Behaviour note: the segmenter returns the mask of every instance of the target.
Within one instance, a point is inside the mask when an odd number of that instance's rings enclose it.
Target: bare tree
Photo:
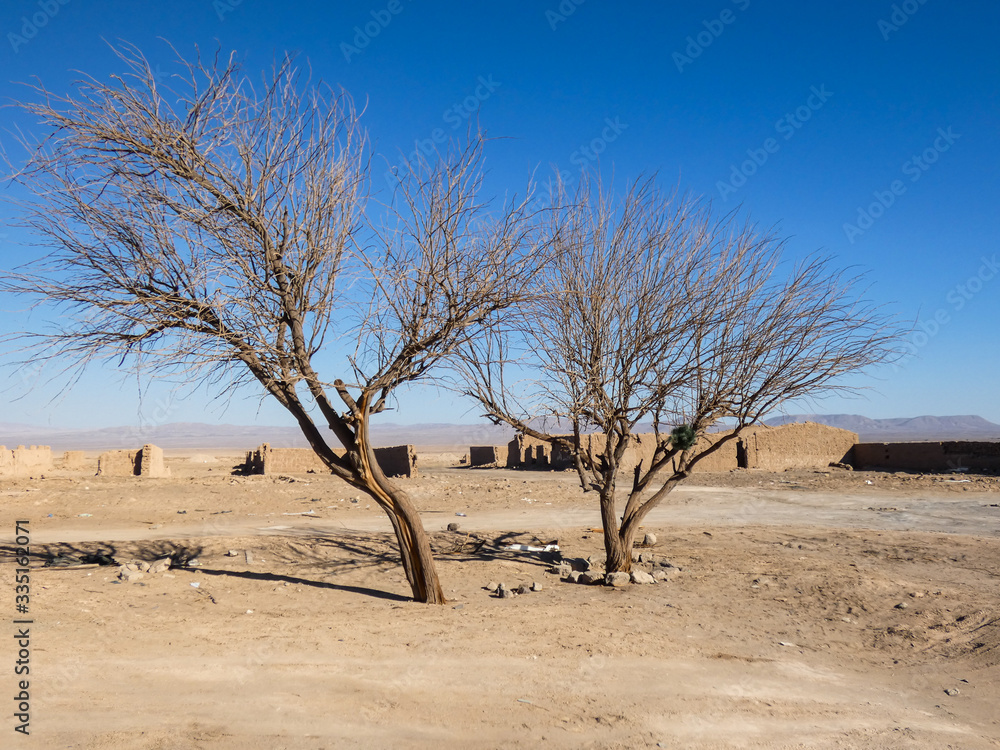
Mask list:
[[[573,196],[559,190],[546,230],[554,244],[554,257],[538,280],[537,293],[493,326],[491,336],[466,349],[460,388],[483,403],[487,416],[549,443],[572,458],[584,490],[598,493],[603,523],[608,572],[630,571],[633,542],[644,518],[705,458],[785,402],[845,388],[838,377],[890,359],[896,335],[883,313],[858,297],[857,281],[835,270],[828,259],[810,258],[784,271],[779,260],[783,242],[732,215],[716,217],[705,204],[660,192],[651,179],[637,180],[620,201],[603,191],[598,181],[584,178]],[[654,446],[634,468],[621,510],[617,504],[619,475],[630,449],[636,447],[638,425],[652,423]],[[708,437],[706,432],[724,419],[733,429]]]
[[[0,289],[58,307],[58,331],[26,335],[36,357],[86,364],[95,360],[143,367],[143,372],[232,390],[254,382],[292,414],[311,446],[335,475],[372,497],[392,521],[414,599],[431,603],[445,602],[423,525],[407,493],[384,475],[374,457],[368,423],[400,386],[421,379],[457,346],[469,344],[489,318],[517,300],[531,274],[529,220],[524,203],[506,202],[497,208],[480,198],[482,141],[413,164],[402,176],[395,200],[380,208],[367,201],[368,156],[354,107],[347,95],[310,84],[286,59],[255,89],[233,57],[179,62],[182,72],[162,84],[138,49],[122,48],[118,53],[129,74],[104,82],[87,78],[67,97],[33,86],[37,100],[22,106],[38,117],[47,134],[15,177],[35,197],[22,204],[26,223],[52,252],[41,260],[0,276]],[[340,370],[333,381],[320,377],[318,362]]]

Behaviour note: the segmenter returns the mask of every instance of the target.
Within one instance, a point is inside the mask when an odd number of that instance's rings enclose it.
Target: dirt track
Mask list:
[[[434,538],[450,606],[428,607],[411,603],[383,520],[363,498],[327,477],[232,478],[224,465],[193,465],[174,458],[172,480],[110,480],[65,476],[0,485],[4,528],[30,517],[37,566],[50,553],[107,550],[121,560],[182,552],[200,563],[126,584],[115,583],[114,568],[40,569],[32,573],[32,737],[14,736],[13,747],[122,748],[358,748],[408,747],[703,748],[1000,748],[1000,507],[995,480],[815,474],[701,477],[648,519],[646,527],[660,536],[654,552],[683,569],[671,582],[620,590],[561,583],[536,556],[500,550],[505,542],[557,539],[568,558],[601,554],[596,512],[574,486],[572,475],[435,469],[409,484]],[[544,590],[506,601],[490,597],[482,587],[489,580],[542,583]],[[3,564],[3,585],[13,587],[9,554]],[[463,524],[459,533],[437,532],[453,520]]]

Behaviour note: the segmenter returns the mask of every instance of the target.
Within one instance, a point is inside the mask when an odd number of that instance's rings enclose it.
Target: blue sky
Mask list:
[[[460,135],[473,115],[495,140],[486,154],[491,177],[500,188],[520,189],[531,174],[548,176],[557,168],[571,178],[589,165],[620,181],[656,171],[663,182],[709,198],[723,211],[739,206],[760,223],[788,236],[791,259],[819,250],[868,273],[871,297],[916,325],[908,340],[909,356],[898,365],[851,382],[874,387],[861,399],[832,398],[792,410],[858,413],[873,417],[978,414],[1000,423],[997,370],[1000,363],[1000,194],[1000,4],[976,2],[866,2],[812,3],[754,0],[675,3],[596,0],[506,3],[399,0],[342,3],[248,0],[180,0],[170,3],[75,0],[7,0],[0,9],[0,100],[25,97],[16,83],[38,75],[49,89],[65,91],[80,70],[102,78],[121,69],[106,42],[131,41],[168,75],[174,56],[160,36],[186,55],[195,48],[237,50],[250,70],[264,69],[283,51],[298,52],[317,77],[346,89],[366,109],[363,121],[378,151],[392,163],[430,139]],[[167,421],[287,422],[278,408],[237,397],[225,411],[200,392],[181,398],[112,370],[95,370],[53,402],[54,390],[29,369],[2,376],[8,389],[0,393],[0,421],[75,426]],[[476,421],[476,408],[430,390],[402,395],[391,422]],[[34,253],[0,206],[0,266],[8,269]],[[19,311],[20,302],[0,297],[0,332],[32,327],[41,317]],[[3,109],[3,128],[31,125],[13,109]]]

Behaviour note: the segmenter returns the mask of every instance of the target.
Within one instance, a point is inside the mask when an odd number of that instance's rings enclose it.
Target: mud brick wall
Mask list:
[[[727,440],[718,448],[698,461],[692,469],[692,473],[717,472],[725,472],[732,471],[740,467],[738,459],[738,438]],[[695,446],[695,450],[699,451],[707,449],[718,443],[731,434],[731,431],[717,433],[709,433],[700,437]]]
[[[248,451],[245,466],[247,473],[254,474],[331,473],[329,468],[312,449],[274,448],[266,443],[254,450]],[[375,459],[386,476],[415,476],[417,472],[417,458],[412,444],[387,448],[375,448]],[[341,450],[336,452],[339,456],[345,453]]]
[[[510,468],[517,467],[548,468],[552,451],[550,445],[546,442],[528,436],[518,435],[508,444],[508,452],[506,465]]]
[[[107,476],[130,476],[165,477],[170,475],[169,470],[165,467],[162,449],[154,445],[148,444],[137,450],[116,450],[103,453],[98,457],[98,475]]]
[[[377,462],[385,475],[390,476],[412,477],[417,475],[417,458],[413,445],[403,445],[390,447],[376,448],[374,451]]]
[[[118,450],[103,452],[99,457],[97,474],[103,476],[135,476],[139,474],[139,463],[142,451]]]
[[[312,449],[272,448],[270,444],[264,443],[255,450],[248,452],[246,464],[247,473],[254,474],[309,473],[330,473],[330,469],[326,465]]]
[[[562,470],[575,468],[573,457],[557,445],[551,447],[546,443],[532,438],[520,436],[509,444],[508,467],[521,466],[528,468],[547,468]],[[651,465],[656,446],[656,437],[653,432],[631,435],[630,444],[621,460],[620,471],[632,472],[640,460],[647,467]],[[694,471],[727,471],[737,468],[736,442],[732,441],[701,461],[695,466]],[[590,459],[595,459],[604,451],[606,440],[604,434],[581,435],[581,449]],[[707,442],[711,443],[718,439],[712,434],[702,438],[699,448]],[[522,460],[517,460],[519,454]]]
[[[165,468],[163,450],[155,445],[147,444],[140,450],[139,463],[139,472],[140,476],[159,477],[169,476],[169,470]]]
[[[61,465],[62,470],[87,470],[91,465],[87,460],[84,451],[66,451],[63,455]]]
[[[28,476],[52,469],[53,466],[51,448],[47,446],[34,446],[27,447],[20,445],[15,449],[9,450],[4,446],[0,445],[0,475],[17,476]]]
[[[508,450],[506,446],[471,446],[469,450],[469,466],[499,465],[506,465],[507,461],[507,454]]]
[[[890,470],[944,472],[962,470],[977,472],[991,472],[1000,471],[1000,442],[948,441],[923,443],[860,443],[854,447],[854,466],[862,470]]]
[[[852,451],[859,438],[856,433],[816,423],[806,422],[773,427],[761,426],[745,430],[740,436],[738,449],[740,466],[744,468],[778,471],[827,467],[831,463],[850,463],[853,459]]]
[[[833,462],[850,462],[857,434],[815,423],[799,423],[778,427],[757,427],[746,430],[736,439],[728,438],[732,432],[709,433],[700,438],[694,450],[701,451],[720,441],[724,444],[697,462],[692,472],[724,472],[742,468],[782,471],[787,469],[824,467]],[[574,467],[572,456],[560,448],[526,436],[517,436],[508,446],[507,467],[568,469]],[[656,436],[652,433],[642,433],[631,436],[630,444],[621,461],[621,472],[631,472],[640,460],[647,467],[651,465],[656,446]],[[581,437],[581,450],[594,459],[603,452],[606,442],[605,435],[592,434]]]

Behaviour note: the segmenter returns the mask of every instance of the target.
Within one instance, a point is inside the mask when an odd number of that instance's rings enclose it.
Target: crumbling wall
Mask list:
[[[147,444],[140,450],[139,463],[139,472],[140,476],[159,477],[169,476],[169,470],[165,468],[163,450],[155,445]]]
[[[472,446],[469,450],[469,466],[506,465],[507,461],[507,446]]]
[[[705,434],[699,438],[694,450],[699,453],[720,442],[720,446],[694,464],[692,472],[727,472],[741,467],[780,471],[788,469],[825,467],[833,462],[850,462],[852,449],[857,440],[855,433],[814,423],[797,423],[778,427],[757,427],[744,430],[738,438],[732,438],[732,431]],[[518,436],[509,444],[507,466],[511,467],[567,469],[574,466],[572,456],[561,448],[527,436]],[[653,432],[630,435],[630,443],[620,462],[620,471],[631,473],[639,462],[649,468],[656,449],[657,439]],[[603,453],[607,438],[600,433],[581,436],[581,451],[594,460]]]
[[[417,475],[417,458],[413,445],[403,445],[390,447],[376,448],[374,452],[377,461],[385,476],[395,476],[412,477]]]
[[[273,448],[266,443],[247,453],[245,469],[248,474],[331,473],[329,468],[312,449]],[[386,476],[415,476],[417,472],[417,458],[412,444],[385,448],[378,448],[374,450],[376,461]],[[344,451],[335,451],[339,455],[343,455]]]
[[[862,470],[894,470],[939,472],[956,471],[991,472],[1000,471],[1000,442],[948,441],[944,442],[912,443],[858,443],[854,449],[854,466]]]
[[[89,468],[87,459],[84,451],[65,451],[62,458],[61,465],[61,469],[69,471],[81,471]]]
[[[700,437],[695,445],[694,450],[698,452],[709,449],[721,442],[722,444],[712,452],[706,455],[697,462],[692,469],[692,473],[719,472],[725,472],[732,471],[740,467],[739,458],[739,438],[733,439],[726,439],[733,433],[730,431],[714,433],[708,433]]]
[[[552,451],[550,444],[532,437],[523,435],[518,435],[508,444],[507,467],[549,468]]]
[[[811,422],[789,424],[775,427],[761,426],[744,430],[739,439],[740,466],[744,468],[778,471],[826,467],[833,463],[851,463],[852,451],[858,440],[857,433]]]
[[[154,445],[148,444],[137,450],[115,450],[102,453],[98,459],[98,475],[107,476],[143,476],[155,478],[169,476],[170,472],[165,466],[162,449]]]
[[[26,447],[22,444],[15,449],[9,450],[4,446],[0,445],[0,475],[17,476],[28,476],[51,470],[53,465],[50,446],[34,446]]]
[[[103,452],[99,457],[97,474],[103,476],[134,476],[139,475],[139,462],[141,458],[141,451],[119,450]]]
[[[272,448],[269,444],[265,443],[255,450],[248,452],[246,465],[248,474],[259,474],[308,473],[330,473],[330,469],[312,449],[278,448]]]

